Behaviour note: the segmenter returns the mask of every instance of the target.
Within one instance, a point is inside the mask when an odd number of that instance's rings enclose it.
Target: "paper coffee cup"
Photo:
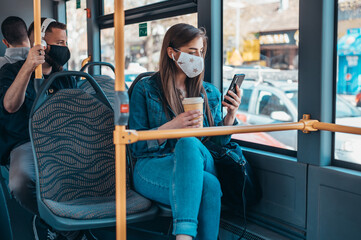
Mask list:
[[[192,110],[199,110],[202,114],[203,112],[203,103],[204,101],[202,97],[194,97],[190,98],[184,98],[182,102],[184,109],[185,112]],[[197,118],[202,118],[202,121],[200,121],[200,127],[203,127],[203,116],[201,116]],[[196,117],[195,119],[197,119]]]

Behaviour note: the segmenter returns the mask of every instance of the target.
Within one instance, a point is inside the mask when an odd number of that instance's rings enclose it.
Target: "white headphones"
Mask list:
[[[41,45],[44,45],[42,46],[47,47],[47,44],[45,40],[44,41],[45,33],[48,27],[52,22],[56,22],[57,21],[51,18],[46,18],[43,22],[41,26]]]

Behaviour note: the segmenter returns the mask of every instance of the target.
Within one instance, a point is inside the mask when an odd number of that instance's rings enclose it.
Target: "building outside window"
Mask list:
[[[68,63],[68,69],[77,71],[81,69],[81,65],[82,61],[88,57],[87,36],[87,28],[86,11],[84,10],[86,7],[86,0],[81,0],[79,5],[77,5],[77,1],[71,0],[66,2],[66,10],[67,16],[66,14],[68,41],[68,46],[71,53],[71,57]]]
[[[336,103],[336,116],[335,123],[343,125],[361,127],[361,113],[360,109],[361,105],[361,0],[338,0],[338,7],[337,50],[337,65],[336,74],[337,78]],[[335,133],[335,159],[361,164],[361,136],[352,134]]]
[[[223,54],[224,58],[223,75],[223,93],[225,93],[234,75],[242,73],[246,75],[245,80],[242,85],[243,91],[242,102],[237,115],[238,120],[245,125],[256,125],[298,121],[297,101],[298,97],[298,65],[299,25],[299,0],[223,0]],[[297,150],[297,131],[239,134],[234,134],[232,138],[270,146],[293,150]]]

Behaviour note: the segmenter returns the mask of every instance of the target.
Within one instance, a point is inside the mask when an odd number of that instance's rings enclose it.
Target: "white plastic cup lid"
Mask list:
[[[182,104],[196,104],[203,103],[204,101],[202,97],[193,97],[189,98],[184,98],[182,102]]]

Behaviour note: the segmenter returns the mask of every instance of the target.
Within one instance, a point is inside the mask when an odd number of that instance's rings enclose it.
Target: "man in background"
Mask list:
[[[8,63],[14,63],[21,60],[25,60],[28,54],[30,47],[30,42],[27,33],[27,27],[25,23],[21,18],[14,16],[10,16],[3,21],[1,25],[1,29],[4,39],[1,41],[6,45],[7,49],[6,49],[4,57],[0,57],[0,69],[4,65]]]

